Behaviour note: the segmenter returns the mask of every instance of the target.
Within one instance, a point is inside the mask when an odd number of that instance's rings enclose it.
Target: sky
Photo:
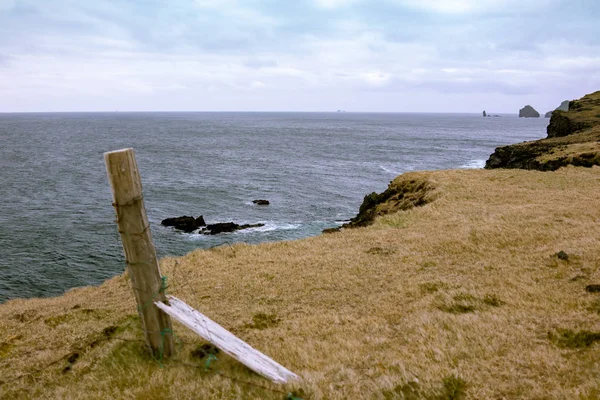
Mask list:
[[[556,108],[562,100],[578,98],[600,88],[600,0],[193,0],[0,0],[0,112],[103,111],[302,111],[397,112],[466,112],[515,113],[528,103],[542,113]]]

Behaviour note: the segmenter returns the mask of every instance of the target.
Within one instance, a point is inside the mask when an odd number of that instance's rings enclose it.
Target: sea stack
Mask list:
[[[520,109],[519,113],[519,117],[522,118],[539,118],[540,116],[539,112],[536,111],[532,106],[528,105],[527,104],[524,108]]]
[[[485,109],[483,112],[483,117],[486,117],[487,115]]]

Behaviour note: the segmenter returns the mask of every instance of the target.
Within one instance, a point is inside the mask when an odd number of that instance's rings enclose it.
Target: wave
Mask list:
[[[251,228],[246,229],[234,232],[239,234],[255,232],[267,232],[279,230],[293,230],[297,229],[301,227],[301,223],[292,223],[270,222],[265,222],[265,225],[261,227]]]
[[[293,223],[271,222],[265,222],[265,225],[261,227],[249,228],[236,231],[228,233],[224,233],[216,236],[212,235],[207,235],[203,234],[199,231],[189,234],[185,234],[186,239],[195,241],[196,240],[206,239],[220,237],[223,235],[233,234],[234,235],[240,235],[252,233],[263,232],[282,231],[291,230],[295,230],[300,228],[302,224],[300,223]],[[241,224],[246,222],[242,222]]]
[[[474,159],[476,160],[471,160],[468,162],[460,166],[459,168],[464,169],[480,169],[485,167],[486,160],[482,159]]]
[[[391,174],[398,175],[399,175],[405,172],[414,170],[414,167],[405,167],[397,169],[398,168],[389,168],[383,165],[379,165],[379,168],[384,171]]]

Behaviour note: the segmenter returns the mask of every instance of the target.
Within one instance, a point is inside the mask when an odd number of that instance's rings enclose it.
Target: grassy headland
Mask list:
[[[553,111],[547,131],[548,137],[545,139],[500,147],[490,157],[486,164],[486,168],[517,168],[553,171],[563,166],[570,165],[589,167],[600,164],[600,91],[586,95],[580,99],[571,101],[569,105],[569,111]]]
[[[205,372],[206,357],[199,349],[204,342],[176,322],[173,327],[181,344],[175,359],[158,362],[146,354],[133,296],[126,275],[116,277],[97,287],[75,289],[58,298],[15,300],[0,305],[0,398],[96,398],[181,399],[286,398],[290,392],[303,399],[456,399],[517,398],[600,399],[600,294],[586,291],[588,285],[600,283],[600,207],[595,206],[600,196],[600,168],[567,167],[551,173],[521,170],[454,170],[403,174],[391,186],[417,188],[428,201],[377,217],[371,226],[301,240],[249,246],[242,244],[195,251],[184,257],[163,259],[160,267],[169,280],[168,292],[182,299],[302,377],[301,383],[281,388],[262,379],[221,353]],[[397,196],[390,196],[385,203],[400,202]]]

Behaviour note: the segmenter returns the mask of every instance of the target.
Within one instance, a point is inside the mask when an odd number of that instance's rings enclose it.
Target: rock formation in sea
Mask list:
[[[536,111],[532,106],[528,105],[527,104],[524,108],[520,109],[519,113],[519,117],[528,118],[539,118],[540,116],[539,112]]]
[[[245,229],[260,227],[266,225],[262,223],[253,224],[249,224],[239,225],[233,222],[228,222],[226,223],[222,223],[210,224],[203,228],[200,233],[208,235],[214,235],[222,233],[227,233]]]
[[[261,223],[240,225],[233,222],[219,223],[211,224],[207,225],[202,215],[197,218],[190,216],[184,216],[164,219],[161,224],[165,226],[169,226],[187,233],[191,233],[200,229],[200,233],[209,235],[213,235],[222,233],[233,232],[239,230],[265,226]]]
[[[546,118],[550,118],[553,112],[557,110],[564,111],[569,111],[569,100],[566,100],[562,102],[561,105],[554,110],[552,111],[548,111],[545,115]]]
[[[483,117],[486,117],[487,115],[485,109],[483,112]]]
[[[255,199],[257,200],[253,200],[252,202],[257,205],[268,205],[271,203],[267,200],[263,199]]]
[[[161,225],[172,227],[176,229],[181,230],[187,233],[190,233],[206,225],[206,224],[202,215],[197,218],[190,216],[184,216],[172,218],[168,218],[161,221]]]
[[[547,138],[534,141],[505,146],[496,148],[486,163],[485,169],[502,168],[518,168],[551,171],[567,165],[590,167],[600,164],[600,90],[582,97],[581,99],[570,101],[568,111],[557,110],[553,112],[547,130]]]

